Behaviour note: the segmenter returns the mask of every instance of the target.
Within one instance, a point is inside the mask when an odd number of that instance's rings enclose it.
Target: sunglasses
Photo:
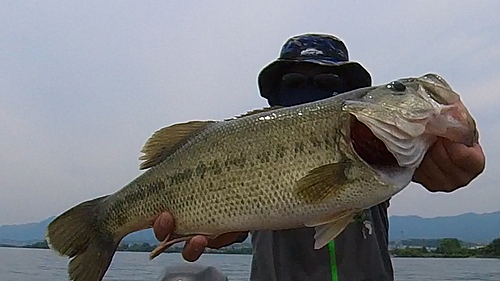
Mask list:
[[[302,87],[311,81],[313,86],[319,89],[327,91],[337,91],[345,87],[345,83],[338,75],[331,73],[323,73],[317,74],[313,76],[308,76],[304,74],[300,73],[287,73],[282,76],[281,86],[291,89],[297,89]]]

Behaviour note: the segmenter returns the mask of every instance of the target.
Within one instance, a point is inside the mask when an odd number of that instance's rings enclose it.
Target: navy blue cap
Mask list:
[[[337,74],[346,82],[349,89],[354,89],[371,86],[371,77],[367,70],[357,62],[349,61],[348,55],[348,51],[344,43],[338,38],[334,36],[326,34],[311,34],[307,33],[289,38],[282,47],[279,58],[263,68],[258,77],[258,83],[261,96],[267,99],[271,96],[277,93],[277,87],[281,80],[282,75],[286,73],[289,66],[299,64],[313,64],[330,68],[333,73]]]

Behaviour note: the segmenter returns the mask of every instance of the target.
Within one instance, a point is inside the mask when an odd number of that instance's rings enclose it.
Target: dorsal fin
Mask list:
[[[274,106],[270,107],[266,107],[252,110],[240,115],[234,117],[229,119],[223,120],[226,121],[227,121],[245,117],[256,114],[260,114],[258,113],[273,111],[285,107],[283,106]]]
[[[170,155],[190,138],[204,129],[210,124],[215,123],[215,121],[188,121],[190,122],[175,124],[161,129],[155,132],[146,142],[141,151],[144,155],[139,158],[139,160],[145,160],[140,165],[140,169],[146,169],[157,165]]]

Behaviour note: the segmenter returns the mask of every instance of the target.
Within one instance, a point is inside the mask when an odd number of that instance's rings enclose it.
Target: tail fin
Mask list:
[[[46,235],[46,239],[51,248],[55,250],[61,254],[72,258],[68,267],[68,272],[70,280],[81,281],[98,281],[102,279],[110,264],[119,242],[121,238],[114,237],[113,233],[106,232],[106,230],[98,225],[98,219],[101,202],[108,196],[104,196],[80,204],[74,207],[62,214],[49,224]]]

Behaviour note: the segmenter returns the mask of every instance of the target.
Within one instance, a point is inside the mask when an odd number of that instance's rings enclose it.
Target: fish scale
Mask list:
[[[217,143],[223,154],[206,156],[212,158],[227,157],[231,155],[245,155],[246,163],[243,167],[232,167],[230,176],[226,178],[225,171],[220,175],[210,174],[204,179],[193,185],[188,184],[185,188],[197,193],[195,197],[200,199],[193,203],[193,209],[186,211],[168,203],[171,212],[176,219],[176,230],[181,233],[212,233],[217,234],[228,230],[228,226],[231,231],[246,229],[241,227],[249,227],[248,220],[253,218],[253,223],[261,224],[263,220],[271,218],[271,209],[280,216],[289,213],[299,205],[296,198],[290,195],[294,182],[315,166],[336,161],[332,154],[319,149],[314,153],[313,144],[303,140],[311,133],[311,127],[297,125],[301,123],[310,123],[311,119],[317,122],[320,117],[330,125],[334,125],[331,118],[326,117],[329,113],[325,111],[321,117],[317,114],[303,115],[299,118],[288,118],[287,113],[283,113],[282,118],[290,122],[282,123],[268,123],[272,125],[258,133],[267,134],[269,138],[283,136],[285,131],[294,128],[299,130],[304,128],[303,134],[296,134],[297,137],[290,140],[280,140],[284,143],[301,143],[309,153],[285,148],[288,153],[282,157],[276,157],[274,152],[284,148],[278,147],[277,143],[264,143],[260,145],[255,145],[259,137],[253,130],[247,130],[249,123],[261,128],[260,123],[269,121],[263,116],[251,116],[244,122],[234,122],[234,126],[224,126],[221,130],[232,132],[229,136],[237,136],[237,139],[225,139],[226,133],[218,132],[225,137],[206,143]],[[179,152],[179,157],[189,163],[189,159],[193,159],[193,166],[199,160],[189,156],[190,147],[186,147],[186,154]],[[261,212],[246,202],[261,201],[261,207],[265,212]],[[205,202],[215,204],[213,212],[206,212]],[[177,189],[173,197],[184,196],[182,189]],[[267,170],[276,171],[264,177],[258,175]],[[226,205],[236,206],[240,209],[227,210]],[[234,196],[227,196],[227,189],[233,190]],[[218,136],[216,127],[212,136]],[[212,188],[205,182],[213,182]],[[193,221],[191,217],[196,218],[200,221]],[[279,173],[284,167],[285,173]],[[233,214],[229,219],[227,213]],[[206,226],[199,222],[207,222]],[[204,149],[200,147],[192,150]],[[219,230],[216,226],[223,227]],[[230,219],[231,225],[227,225]],[[241,219],[242,223],[237,223]],[[273,224],[278,223],[273,220]]]
[[[56,218],[48,227],[47,240],[53,249],[72,258],[68,270],[71,279],[79,281],[102,280],[120,240],[131,232],[150,227],[160,212],[168,211],[175,219],[175,231],[152,252],[153,257],[173,243],[185,240],[197,234],[213,237],[226,232],[268,229],[274,230],[310,226],[316,229],[315,248],[321,248],[344,229],[355,213],[386,200],[406,187],[426,151],[438,136],[468,144],[478,139],[474,121],[449,86],[431,75],[413,79],[401,79],[397,88],[384,85],[361,89],[323,100],[286,108],[271,108],[254,111],[242,116],[218,122],[210,121],[195,121],[169,126],[156,132],[144,145],[141,168],[147,171],[113,194],[79,204]],[[394,161],[377,161],[377,155],[391,155],[395,157]],[[355,151],[351,137],[357,138],[355,144],[363,149]],[[350,134],[357,128],[368,128],[361,133]],[[374,144],[381,140],[386,147]],[[468,118],[452,121],[456,116]],[[388,153],[380,153],[379,149],[387,149]],[[412,166],[397,165],[405,162]],[[427,126],[436,123],[440,126]]]
[[[268,206],[267,210],[282,208],[277,214],[290,213],[299,203],[278,204],[286,200],[296,200],[288,190],[293,190],[293,183],[314,167],[335,161],[335,147],[330,147],[331,154],[316,148],[313,143],[307,140],[308,135],[319,134],[310,127],[310,122],[327,122],[326,126],[335,126],[337,122],[329,116],[330,111],[312,111],[313,114],[304,114],[298,118],[287,118],[289,113],[285,112],[280,116],[288,122],[272,123],[259,134],[266,134],[268,129],[276,137],[283,136],[286,130],[294,128],[298,130],[304,129],[303,134],[297,134],[291,140],[281,139],[285,143],[301,143],[302,149],[287,149],[281,144],[265,143],[261,145],[255,145],[260,136],[255,135],[255,130],[247,130],[249,123],[257,127],[266,127],[260,123],[270,121],[260,116],[250,116],[243,122],[232,121],[226,126],[215,125],[183,147],[168,160],[146,172],[137,182],[123,189],[124,195],[129,190],[136,191],[136,184],[141,186],[141,181],[149,182],[148,173],[156,174],[159,169],[165,178],[171,178],[174,173],[186,169],[196,170],[201,165],[208,166],[207,171],[203,178],[193,172],[190,180],[177,182],[172,185],[165,185],[165,190],[149,198],[154,204],[159,198],[162,205],[159,210],[148,208],[137,211],[146,219],[162,210],[168,210],[174,215],[176,222],[176,232],[181,233],[212,233],[217,234],[228,230],[227,222],[230,218],[235,225],[229,230],[244,230],[237,228],[238,215],[242,217],[241,226],[248,226],[245,221],[245,216],[255,216],[254,222],[258,223],[267,217],[269,212],[258,214],[247,202],[258,201],[263,206]],[[220,163],[230,163],[230,158],[245,158],[244,165],[229,165],[225,167]],[[259,176],[263,170],[279,171],[285,168],[285,173],[274,172],[265,177]],[[204,151],[206,146],[212,147],[204,154],[192,153],[192,151]],[[238,206],[238,209],[229,210],[226,205]],[[320,133],[326,134],[325,138],[329,138],[328,130]],[[227,215],[230,211],[234,214],[231,218]],[[147,206],[151,204],[145,203],[137,206]],[[130,213],[138,212],[134,209],[130,209]],[[230,196],[229,190],[233,190],[233,196]],[[304,126],[297,125],[301,123],[308,124]],[[289,174],[298,175],[290,178]],[[189,202],[185,207],[182,202]],[[281,151],[283,157],[278,156]],[[213,211],[206,212],[207,208]],[[183,163],[176,165],[177,161]],[[341,105],[337,103],[333,107]],[[290,152],[285,154],[283,150]],[[225,170],[229,167],[230,171]]]

